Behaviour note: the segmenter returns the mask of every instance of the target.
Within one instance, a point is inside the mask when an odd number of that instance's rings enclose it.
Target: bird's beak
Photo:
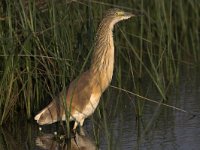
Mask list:
[[[129,13],[131,12],[126,12],[125,15],[129,17],[133,17],[142,16],[145,15],[139,12]]]
[[[136,15],[134,14],[129,12],[125,12],[125,14],[124,15],[128,17],[128,18],[133,17]]]

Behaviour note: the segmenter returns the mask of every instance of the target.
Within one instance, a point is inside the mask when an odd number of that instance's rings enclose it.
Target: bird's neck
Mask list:
[[[101,22],[97,32],[94,49],[91,66],[90,71],[93,77],[92,77],[101,89],[103,91],[107,88],[112,78],[113,73],[114,61],[114,47],[113,34],[112,29],[113,31],[113,25],[105,19]]]

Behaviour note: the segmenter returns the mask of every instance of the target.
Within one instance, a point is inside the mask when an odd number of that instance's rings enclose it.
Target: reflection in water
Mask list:
[[[36,138],[36,145],[41,148],[47,150],[95,150],[97,149],[95,144],[88,136],[76,133],[76,134],[73,138],[66,140],[68,139],[56,137],[55,135],[51,134],[44,134]]]

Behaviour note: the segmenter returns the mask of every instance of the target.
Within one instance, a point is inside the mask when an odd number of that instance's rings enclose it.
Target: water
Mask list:
[[[11,150],[15,149],[26,150],[32,149],[36,150],[49,149],[66,149],[71,144],[72,149],[96,149],[97,145],[98,145],[100,149],[129,150],[135,149],[148,150],[156,150],[160,149],[165,150],[198,150],[200,146],[200,130],[199,126],[200,122],[200,80],[198,71],[192,69],[181,73],[180,83],[178,87],[170,89],[168,96],[169,101],[168,104],[172,105],[197,115],[195,118],[191,114],[171,109],[165,106],[158,107],[158,105],[150,102],[145,101],[143,116],[136,119],[134,103],[134,98],[130,97],[111,88],[104,95],[104,97],[100,108],[105,107],[105,111],[96,111],[94,116],[86,120],[80,135],[76,135],[76,137],[69,140],[55,139],[53,133],[58,130],[57,126],[52,126],[52,125],[43,127],[42,134],[38,129],[38,125],[33,122],[25,122],[19,117],[18,121],[0,128],[0,150]],[[150,90],[149,96],[153,99],[157,100],[159,96],[156,90]],[[106,118],[102,117],[105,112]],[[98,114],[100,112],[102,119]],[[93,135],[95,130],[96,136]]]

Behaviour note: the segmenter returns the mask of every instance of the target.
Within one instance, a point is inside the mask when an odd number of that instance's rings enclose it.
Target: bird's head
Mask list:
[[[112,9],[109,9],[105,14],[105,18],[109,19],[112,23],[113,25],[120,21],[128,19],[135,16],[135,15],[129,12],[126,12],[120,9],[116,8]]]

